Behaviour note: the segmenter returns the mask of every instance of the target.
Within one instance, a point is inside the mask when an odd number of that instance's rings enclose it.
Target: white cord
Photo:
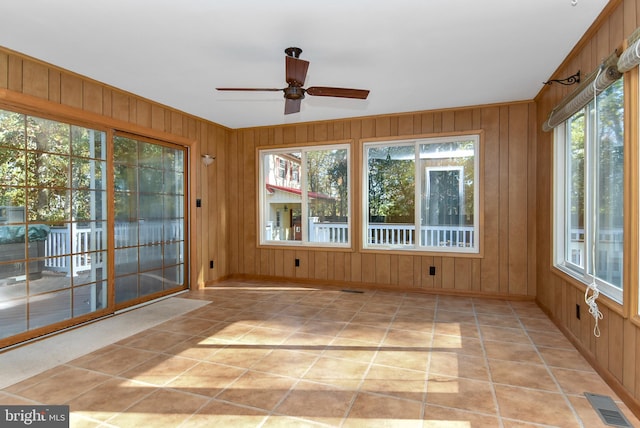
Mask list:
[[[584,300],[589,307],[589,312],[595,320],[595,324],[593,333],[595,337],[600,337],[599,320],[603,318],[603,314],[599,310],[597,300],[600,294],[596,282],[596,236],[597,230],[596,226],[597,212],[596,202],[597,194],[597,180],[596,167],[592,174],[592,219],[591,256],[592,274],[591,283],[586,287]],[[596,122],[592,127],[593,137],[593,143],[597,142],[597,119],[598,115],[597,104],[597,88],[596,83],[602,71],[603,67],[601,66],[593,83],[594,97],[594,118]]]

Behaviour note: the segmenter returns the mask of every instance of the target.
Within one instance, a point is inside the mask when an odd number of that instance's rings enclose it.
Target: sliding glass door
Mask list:
[[[115,135],[114,140],[114,162],[115,220],[114,231],[115,253],[115,301],[117,307],[122,307],[185,288],[185,184],[185,149],[125,135]]]
[[[0,348],[112,313],[119,309],[187,288],[185,275],[186,147],[90,128],[7,110],[0,111]]]

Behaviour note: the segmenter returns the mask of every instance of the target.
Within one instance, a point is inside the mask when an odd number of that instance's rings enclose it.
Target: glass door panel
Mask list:
[[[72,323],[75,318],[107,308],[106,258],[107,243],[106,222],[106,136],[104,132],[13,112],[0,110],[0,175],[3,179],[0,185],[0,326],[0,340],[60,323]]]
[[[114,137],[115,227],[115,297],[117,306],[126,306],[160,294],[186,288],[184,277],[185,255],[184,231],[185,227],[185,205],[184,148],[170,147],[119,135]]]

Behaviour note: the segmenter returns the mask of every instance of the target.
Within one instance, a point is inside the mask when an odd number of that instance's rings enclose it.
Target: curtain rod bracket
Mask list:
[[[550,85],[555,82],[567,86],[579,83],[580,81],[580,70],[578,70],[575,74],[564,79],[555,79],[544,82],[543,83],[543,84],[548,85]]]

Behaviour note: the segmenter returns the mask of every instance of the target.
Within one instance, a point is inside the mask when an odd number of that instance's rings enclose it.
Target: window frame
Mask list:
[[[295,247],[349,250],[353,248],[354,239],[353,228],[353,159],[352,140],[330,142],[326,144],[318,144],[287,146],[265,146],[256,148],[256,155],[257,169],[259,174],[257,194],[258,194],[257,227],[258,247]],[[346,150],[347,180],[347,223],[346,227],[347,233],[346,242],[322,242],[309,240],[309,195],[307,173],[307,152],[324,152],[333,150]],[[300,164],[290,166],[290,176],[300,182],[301,225],[308,225],[301,228],[301,240],[279,239],[266,240],[266,234],[268,219],[267,183],[266,179],[268,174],[264,160],[267,155],[279,156],[288,153],[301,152]],[[273,223],[279,218],[281,225],[284,225],[283,213],[277,211]],[[281,167],[277,166],[275,172],[277,177]]]
[[[422,255],[430,254],[437,255],[441,254],[469,257],[483,257],[483,184],[484,159],[482,154],[484,134],[482,130],[470,130],[472,131],[441,134],[420,135],[408,138],[362,140],[361,213],[360,211],[361,233],[360,245],[363,252],[398,252],[403,254],[410,252]],[[427,175],[427,167],[420,171],[420,146],[424,144],[452,143],[473,140],[474,144],[473,164],[474,168],[473,198],[474,210],[473,226],[474,242],[473,246],[468,247],[450,246],[429,246],[420,244],[420,233],[421,229],[422,181]],[[405,146],[414,144],[415,151],[414,174],[414,205],[415,214],[413,231],[415,237],[412,245],[372,244],[368,243],[369,221],[369,185],[368,148],[375,148],[399,146]],[[457,170],[464,171],[463,167],[448,165],[431,168],[431,170]]]
[[[593,274],[592,251],[594,244],[593,232],[595,219],[593,215],[594,208],[598,208],[594,194],[600,189],[593,189],[595,171],[599,162],[598,152],[599,140],[594,140],[593,135],[598,135],[598,127],[597,106],[592,101],[554,129],[553,166],[553,188],[552,263],[555,268],[586,286],[594,282],[602,294],[618,304],[623,304],[625,291],[625,261],[628,237],[623,222],[622,229],[623,237],[620,288],[598,277],[598,268]],[[570,219],[569,180],[571,157],[569,152],[571,141],[568,124],[578,113],[582,113],[585,119],[584,132],[584,182],[583,186],[584,222],[584,244],[583,267],[573,261],[570,249],[571,231]],[[627,169],[628,146],[626,142],[627,138],[623,134],[623,167]],[[627,191],[623,188],[622,212],[627,204]],[[624,170],[623,183],[624,188],[628,185],[624,177],[628,177],[628,172]],[[626,108],[623,88],[622,109]],[[622,121],[625,127],[624,118],[627,112],[624,112]]]

